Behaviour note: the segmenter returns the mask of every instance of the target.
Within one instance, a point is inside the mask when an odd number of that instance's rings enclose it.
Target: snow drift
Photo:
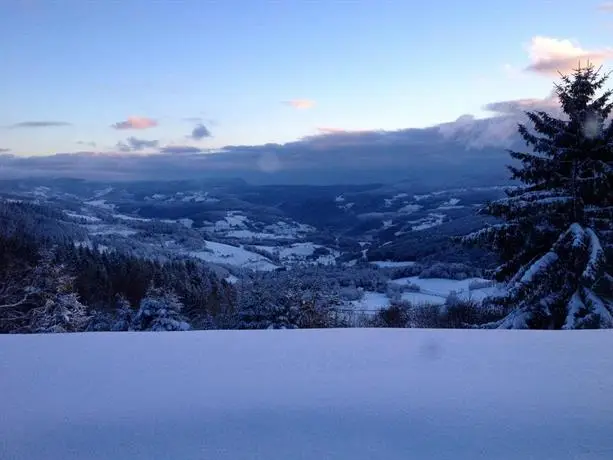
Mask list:
[[[226,331],[170,333],[107,333],[0,336],[0,458],[13,460],[122,459],[405,459],[613,459],[613,362],[605,351],[613,347],[611,331],[572,331],[564,332],[364,329],[360,330]]]

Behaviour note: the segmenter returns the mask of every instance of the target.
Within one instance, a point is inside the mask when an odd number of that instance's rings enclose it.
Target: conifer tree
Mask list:
[[[501,223],[489,226],[463,238],[464,243],[480,244],[498,253],[503,263],[495,272],[496,279],[507,282],[506,294],[487,300],[490,304],[501,306],[509,313],[504,319],[487,326],[505,328],[573,329],[613,327],[613,281],[610,262],[612,244],[613,190],[613,124],[610,119],[613,107],[611,90],[602,91],[609,76],[589,64],[562,78],[555,90],[565,117],[558,119],[542,111],[526,112],[533,129],[521,123],[518,130],[531,151],[525,152],[510,151],[510,156],[520,163],[509,167],[513,179],[520,181],[522,185],[507,191],[507,197],[487,204],[480,212],[500,219]]]
[[[133,320],[132,329],[138,331],[153,331],[157,332],[166,331],[185,331],[191,329],[190,325],[182,314],[183,305],[177,295],[171,291],[167,291],[151,286],[146,295],[141,301],[139,309]]]

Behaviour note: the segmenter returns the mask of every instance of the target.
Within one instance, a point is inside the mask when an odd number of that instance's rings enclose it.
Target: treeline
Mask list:
[[[402,302],[399,292],[391,292],[390,278],[420,275],[463,279],[477,274],[472,268],[461,264],[444,264],[381,269],[369,264],[352,267],[332,266],[298,266],[290,270],[269,272],[236,272],[239,277],[232,284],[198,260],[164,261],[144,258],[112,250],[61,243],[64,239],[41,239],[15,232],[11,235],[0,235],[0,333],[82,332],[87,331],[148,331],[202,329],[277,329],[347,327],[361,326],[378,327],[405,327],[426,325],[425,321],[401,320],[408,315],[416,316],[422,307]],[[392,307],[374,315],[370,311],[366,316],[354,310],[350,303],[361,298],[366,291],[387,294],[392,300]],[[432,324],[441,327],[443,319]]]
[[[0,332],[43,332],[99,330],[118,330],[114,320],[129,310],[134,318],[153,301],[166,302],[177,301],[173,308],[179,311],[183,321],[197,328],[207,328],[217,317],[229,315],[235,303],[235,289],[209,269],[197,261],[158,262],[112,251],[106,252],[50,242],[41,243],[28,236],[14,234],[10,236],[0,236]],[[43,326],[40,320],[41,315],[49,317]],[[135,324],[130,324],[127,329],[140,330]]]

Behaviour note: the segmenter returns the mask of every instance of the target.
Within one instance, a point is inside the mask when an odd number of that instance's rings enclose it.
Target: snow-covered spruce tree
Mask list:
[[[279,297],[282,296],[283,288],[281,280],[274,278],[268,278],[261,274],[253,274],[251,279],[243,280],[238,284],[237,299],[237,310],[235,327],[239,329],[251,329],[286,328],[290,323],[289,313],[282,310],[290,304],[279,305]]]
[[[169,291],[165,291],[159,288],[150,287],[145,297],[141,300],[139,309],[134,318],[132,324],[132,330],[139,331],[185,331],[191,329],[190,325],[182,314],[183,305],[177,295],[173,292]]]
[[[124,296],[118,295],[116,299],[115,312],[114,318],[110,326],[110,330],[115,332],[122,331],[127,331],[131,330],[134,316],[134,311],[128,301]]]
[[[513,178],[523,183],[520,187],[507,191],[507,197],[487,204],[480,212],[499,218],[503,222],[488,227],[464,237],[463,242],[480,244],[498,253],[503,263],[495,272],[496,279],[508,282],[505,296],[491,298],[486,303],[510,313],[501,320],[486,327],[547,329],[606,328],[613,327],[613,281],[610,264],[607,260],[612,244],[613,190],[613,124],[610,120],[612,91],[602,91],[608,77],[589,64],[562,78],[555,89],[565,118],[557,119],[542,111],[526,112],[533,126],[532,132],[523,124],[519,124],[519,132],[532,151],[528,152],[510,151],[511,156],[520,162],[522,166],[509,166]]]
[[[30,310],[30,317],[29,328],[31,332],[42,333],[81,332],[87,329],[90,318],[87,312],[87,307],[80,302],[78,296],[74,291],[74,277],[68,274],[65,267],[55,261],[55,249],[46,249],[41,252],[41,258],[34,272],[34,282],[33,291],[36,295],[38,305]]]

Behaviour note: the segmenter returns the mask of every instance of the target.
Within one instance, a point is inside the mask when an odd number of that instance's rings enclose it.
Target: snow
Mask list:
[[[187,228],[192,228],[193,226],[194,221],[192,219],[188,218],[180,218],[182,219],[178,219],[178,222]]]
[[[104,209],[112,210],[116,207],[114,206],[116,205],[107,203],[106,200],[100,199],[99,200],[95,200],[85,201],[84,204],[95,207],[98,207]]]
[[[416,262],[410,261],[372,261],[369,263],[378,266],[376,267],[383,268],[395,268],[402,267],[411,266],[415,265]]]
[[[537,274],[543,271],[548,269],[551,265],[558,261],[558,255],[554,252],[550,251],[540,258],[529,267],[527,271],[523,274],[519,282],[521,284],[529,284]]]
[[[500,287],[494,286],[492,287],[482,288],[462,291],[457,293],[459,298],[463,300],[472,300],[479,303],[483,301],[486,297],[490,297],[499,296],[505,293]]]
[[[263,256],[246,250],[240,247],[210,241],[206,241],[206,250],[202,251],[191,251],[187,253],[190,256],[212,263],[223,264],[245,268],[258,271],[270,271],[279,268],[268,259]]]
[[[94,244],[90,241],[76,241],[73,243],[76,248],[84,247],[90,249],[94,249]],[[105,245],[99,244],[96,245],[98,252],[103,253],[108,252],[112,249]]]
[[[373,292],[369,291],[365,291],[361,299],[349,302],[349,303],[357,312],[361,312],[371,314],[377,313],[376,312],[381,309],[388,308],[390,305],[390,299],[383,293]]]
[[[445,297],[418,292],[404,292],[401,296],[401,300],[409,302],[415,306],[426,305],[443,305],[447,299]]]
[[[264,229],[265,231],[273,233],[279,236],[286,236],[295,238],[306,235],[308,233],[315,231],[314,227],[304,224],[294,222],[288,223],[283,221],[279,221],[275,224],[267,225]]]
[[[225,279],[225,281],[231,284],[234,284],[238,282],[239,280],[239,278],[233,275],[228,275]]]
[[[181,201],[186,202],[207,202],[212,203],[221,201],[218,198],[210,197],[208,192],[195,192],[190,195],[186,195],[181,198]],[[177,195],[181,195],[179,192]]]
[[[399,213],[410,214],[418,211],[423,208],[421,207],[423,206],[414,204],[409,204],[404,206],[399,209],[398,210]]]
[[[151,221],[151,219],[136,217],[126,215],[122,214],[113,214],[113,217],[121,220],[132,221],[147,222]]]
[[[408,197],[408,193],[399,193],[392,197],[393,198],[388,198],[384,199],[384,206],[387,207],[391,207],[395,201],[404,198]]]
[[[464,207],[464,206],[457,204],[462,200],[455,198],[451,198],[443,203],[437,208],[443,210],[460,209]]]
[[[291,264],[305,262],[307,258],[311,257],[317,249],[325,248],[325,246],[320,245],[309,242],[304,242],[300,243],[294,243],[287,247],[281,246],[255,246],[261,250],[269,253],[278,255],[279,259],[285,263]],[[336,258],[341,254],[337,251],[327,249],[331,252],[327,255],[323,255],[313,260],[308,260],[309,263],[324,265],[331,265],[336,263]]]
[[[66,216],[78,219],[84,220],[87,222],[95,223],[96,222],[100,222],[101,220],[100,218],[93,216],[92,216],[81,214],[76,213],[68,211],[63,211]]]
[[[225,218],[223,220],[219,220],[214,223],[214,230],[216,231],[231,230],[229,229],[239,228],[243,229],[246,228],[246,223],[249,220],[246,216],[242,215],[235,211],[228,211]]]
[[[445,216],[444,214],[435,213],[431,213],[425,218],[420,220],[418,224],[411,227],[412,231],[420,231],[435,227],[443,224]]]
[[[238,211],[228,211],[224,218],[206,226],[205,229],[229,237],[249,240],[264,239],[286,240],[300,238],[315,230],[313,227],[307,225],[294,222],[288,222],[280,221],[266,225],[260,222],[253,222],[247,216],[243,215]]]
[[[250,230],[234,230],[224,233],[227,237],[243,239],[248,240],[259,240],[263,239],[278,240],[282,240],[293,239],[293,236],[285,235],[279,235],[274,233],[264,232],[257,232]]]
[[[343,195],[339,195],[335,197],[335,202],[338,203],[342,203],[346,200],[345,199]]]
[[[131,236],[139,233],[138,231],[131,229],[121,227],[102,225],[91,224],[86,226],[92,235],[101,235],[99,236],[108,235],[117,235],[125,237]]]
[[[245,216],[237,213],[229,211],[226,216],[225,220],[230,226],[231,227],[244,227],[246,223],[249,219]]]
[[[402,285],[417,285],[420,289],[419,293],[411,292],[407,292],[403,293],[403,299],[415,303],[427,303],[439,305],[444,303],[447,297],[453,292],[457,293],[459,298],[467,300],[469,299],[481,302],[485,297],[495,295],[499,293],[499,287],[487,287],[476,289],[471,289],[473,283],[489,284],[491,281],[480,278],[470,278],[463,280],[457,280],[442,278],[422,278],[415,276],[392,280],[390,283]]]
[[[589,250],[589,258],[583,273],[582,274],[582,279],[592,281],[590,282],[595,282],[598,275],[598,270],[604,259],[604,251],[601,245],[599,238],[591,228],[587,228],[585,232],[588,238]]]
[[[44,186],[38,186],[33,189],[32,195],[42,197],[48,197],[48,193],[51,192],[51,188]]]
[[[453,291],[457,292],[464,291],[468,291],[471,284],[474,283],[486,283],[490,280],[479,278],[470,278],[462,280],[457,280],[442,278],[420,278],[416,276],[404,278],[393,280],[392,283],[401,284],[413,284],[418,285],[421,289],[436,293],[438,295],[447,295]]]
[[[97,198],[99,198],[110,193],[114,190],[113,187],[107,187],[107,188],[95,191],[93,195]]]
[[[114,460],[285,460],[290,459],[367,460],[373,459],[484,460],[551,459],[562,460],[607,460],[613,457],[613,360],[603,351],[613,348],[613,335],[608,331],[499,331],[392,329],[350,329],[342,330],[165,332],[155,333],[103,333],[0,336],[0,440],[0,458],[13,460],[64,459]]]

